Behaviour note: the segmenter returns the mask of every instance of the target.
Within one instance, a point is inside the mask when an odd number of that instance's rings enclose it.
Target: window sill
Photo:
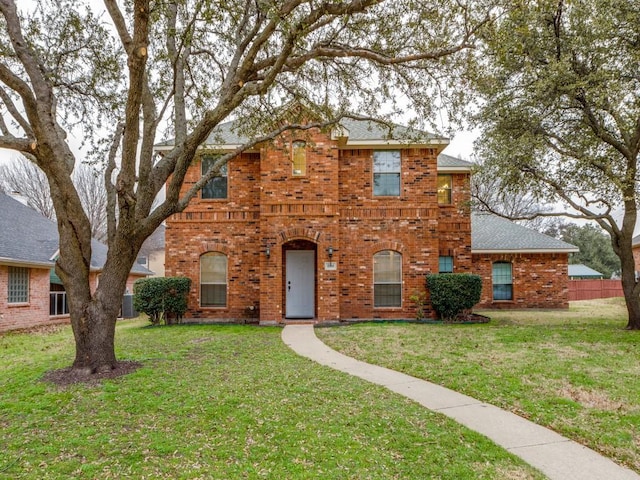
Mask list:
[[[8,301],[7,306],[7,308],[13,308],[28,307],[30,306],[30,302],[23,302],[9,303]]]

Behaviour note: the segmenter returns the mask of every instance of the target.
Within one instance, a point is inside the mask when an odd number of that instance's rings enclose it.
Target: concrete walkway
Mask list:
[[[316,336],[312,325],[287,325],[282,332],[282,340],[298,354],[311,359],[321,364],[385,387],[453,419],[459,423],[484,435],[542,472],[552,480],[640,480],[640,475],[620,466],[592,450],[514,414],[445,388],[414,377],[385,368],[365,363],[339,353],[322,343]]]

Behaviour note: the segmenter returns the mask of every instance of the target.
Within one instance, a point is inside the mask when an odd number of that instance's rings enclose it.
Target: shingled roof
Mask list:
[[[59,237],[56,223],[46,218],[36,211],[0,191],[0,263],[7,264],[49,268],[53,268],[59,248]],[[107,255],[107,246],[93,239],[92,246],[91,270],[98,271],[103,268]],[[151,275],[150,271],[142,266],[135,264],[130,272],[142,275]]]
[[[524,227],[506,219],[490,214],[472,213],[471,220],[472,253],[513,253],[518,252],[525,253],[568,253],[577,252],[580,250],[575,246],[528,228]]]
[[[348,118],[343,118],[340,123],[341,130],[348,138],[344,147],[351,148],[358,146],[394,147],[406,145],[426,145],[430,144],[445,145],[449,144],[449,139],[432,133],[420,131],[396,124],[387,125],[369,120],[363,120]],[[209,146],[224,150],[232,150],[250,141],[248,137],[237,132],[235,121],[222,123],[215,128],[204,143],[204,146]],[[445,172],[466,171],[471,171],[472,163],[441,153],[438,157],[438,169]],[[165,150],[173,147],[173,139],[156,144],[156,150]]]

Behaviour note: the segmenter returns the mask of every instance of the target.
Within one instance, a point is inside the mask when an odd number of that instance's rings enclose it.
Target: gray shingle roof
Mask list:
[[[578,252],[578,248],[570,244],[517,224],[503,218],[489,214],[472,213],[471,220],[472,253],[491,252],[553,252]]]
[[[442,153],[437,157],[437,163],[438,169],[444,170],[451,169],[460,169],[471,170],[473,163]]]
[[[340,121],[340,125],[349,130],[348,144],[379,141],[400,140],[410,143],[430,143],[436,141],[440,143],[447,143],[448,139],[444,137],[395,124],[384,125],[374,121],[345,118]],[[212,132],[204,143],[206,145],[228,146],[230,147],[246,143],[250,140],[246,135],[238,133],[236,126],[236,121],[230,121],[218,125]],[[169,147],[173,145],[173,139],[157,143],[156,147]]]
[[[59,248],[59,237],[56,223],[43,216],[38,212],[5,194],[0,192],[0,262],[30,265],[41,265],[45,267],[54,267],[54,257],[57,253]],[[108,250],[107,246],[94,239],[92,245],[91,270],[100,270],[105,263]],[[135,264],[132,269],[132,273],[147,275],[152,273],[141,265]]]

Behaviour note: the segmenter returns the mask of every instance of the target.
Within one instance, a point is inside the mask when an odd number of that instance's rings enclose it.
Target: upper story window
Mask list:
[[[204,254],[200,258],[200,303],[202,307],[226,307],[227,301],[227,256],[219,252],[212,252]]]
[[[373,192],[374,196],[400,196],[401,155],[399,150],[391,151],[373,151],[373,184],[374,182]]]
[[[439,273],[452,273],[453,271],[453,257],[451,256],[440,256],[439,259]]]
[[[226,164],[220,168],[219,176],[208,181],[201,191],[201,198],[206,199],[227,199],[227,166]],[[201,174],[205,175],[219,158],[219,155],[203,155],[201,158]]]
[[[508,262],[494,262],[492,268],[493,298],[495,300],[513,300],[513,287],[512,264]]]
[[[402,256],[399,252],[388,250],[377,252],[374,256],[374,307],[400,307],[402,302],[402,274],[401,270]]]
[[[8,273],[8,290],[7,303],[25,303],[29,302],[29,269],[22,267],[11,267],[10,265]]]
[[[447,174],[437,174],[437,196],[439,205],[448,205],[452,204],[452,176]]]
[[[302,141],[294,141],[292,145],[292,176],[306,176],[307,161],[307,157],[306,142]]]

